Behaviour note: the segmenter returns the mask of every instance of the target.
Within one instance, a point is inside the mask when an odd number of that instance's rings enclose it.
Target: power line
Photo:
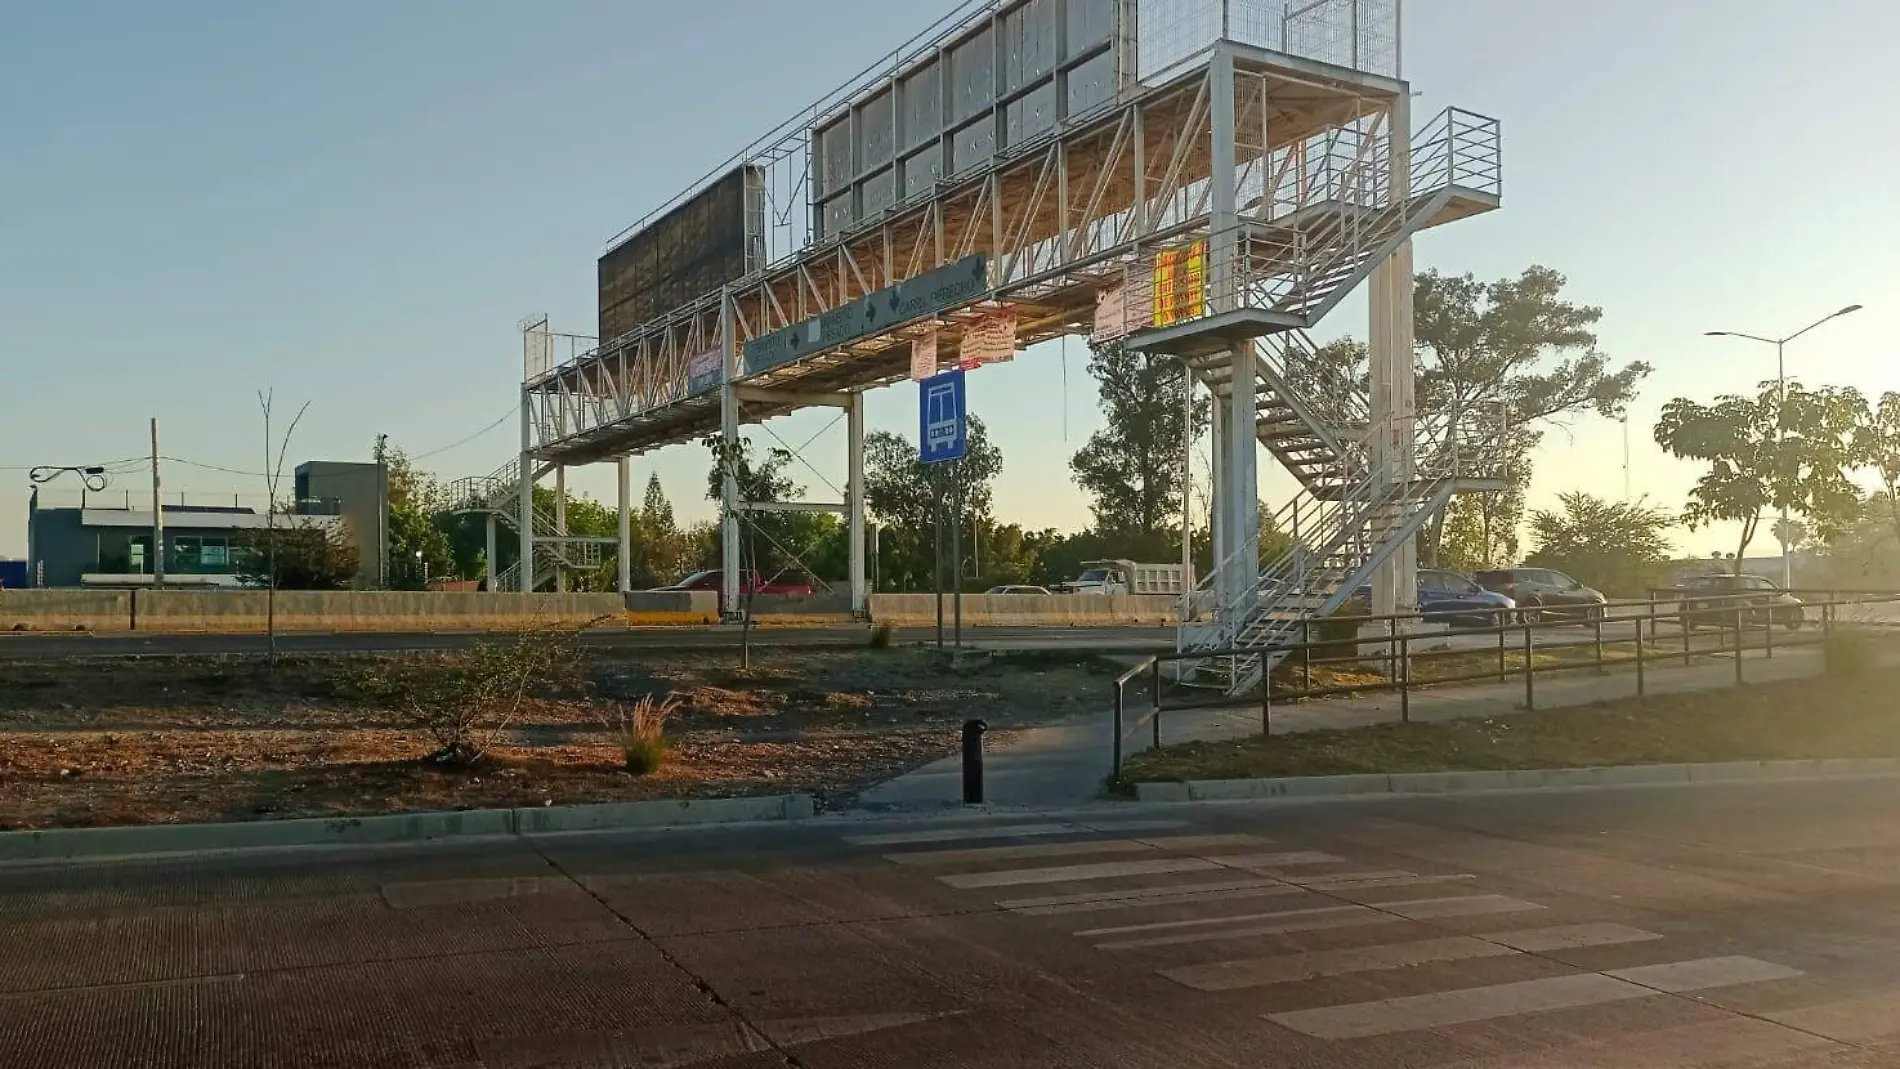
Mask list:
[[[510,408],[494,421],[480,430],[446,446],[410,457],[411,461],[427,459],[469,443],[495,430],[517,412],[514,408]]]

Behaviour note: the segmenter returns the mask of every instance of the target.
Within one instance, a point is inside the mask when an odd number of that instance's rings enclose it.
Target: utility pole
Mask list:
[[[1624,487],[1623,497],[1626,503],[1632,499],[1631,474],[1631,449],[1629,416],[1625,414],[1622,420],[1624,461],[1623,465]]]
[[[377,530],[376,534],[377,550],[376,585],[378,589],[390,589],[389,540],[389,479],[387,457],[387,434],[378,434],[374,457],[378,470]]]
[[[164,586],[165,573],[164,534],[161,499],[161,484],[159,462],[158,424],[155,417],[150,420],[151,453],[150,458],[153,514],[152,544],[154,587]]]

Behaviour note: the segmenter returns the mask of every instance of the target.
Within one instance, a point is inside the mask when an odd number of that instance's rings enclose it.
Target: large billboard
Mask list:
[[[1121,25],[1126,0],[1007,0],[939,48],[872,86],[812,126],[813,228],[819,238],[835,238],[944,182],[977,172],[997,157],[1052,133],[1059,125],[1113,104],[1134,64],[1122,54],[1133,42],[1133,27]]]
[[[743,165],[609,250],[598,262],[598,335],[603,344],[713,292],[760,266],[756,261],[764,247],[763,170]]]

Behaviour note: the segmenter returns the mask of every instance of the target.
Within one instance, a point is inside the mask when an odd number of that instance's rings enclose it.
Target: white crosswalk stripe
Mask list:
[[[1349,905],[1286,911],[1264,921],[1211,930],[1096,943],[1097,950],[1127,950],[1155,948],[1267,935],[1276,935],[1346,927],[1401,923],[1401,918],[1383,914],[1366,907]]]
[[[1352,867],[1351,859],[1317,850],[1260,851],[1267,840],[1251,835],[1141,835],[1135,827],[1090,825],[1094,838],[886,852],[888,862],[928,874],[951,888],[973,891],[1067,884],[1097,884],[1094,889],[996,898],[996,908],[1024,918],[1124,912],[1130,923],[1077,926],[1072,935],[1107,953],[1132,953],[1160,976],[1194,991],[1218,993],[1349,976],[1377,991],[1383,974],[1422,976],[1486,975],[1481,963],[1538,957],[1561,951],[1654,944],[1667,938],[1656,932],[1608,921],[1511,927],[1549,906],[1501,893],[1448,893],[1476,875]],[[1320,1040],[1350,1040],[1553,1013],[1801,977],[1801,971],[1775,962],[1735,955],[1659,962],[1651,952],[1648,963],[1265,1014],[1274,1025]],[[889,847],[1086,834],[1079,826],[1051,822],[998,827],[923,830],[853,838],[860,846]],[[1207,944],[1231,943],[1254,954],[1207,962]],[[1443,888],[1439,895],[1380,901],[1378,891]],[[1326,932],[1312,950],[1271,938]],[[1562,959],[1542,957],[1541,969],[1563,968]],[[1720,1039],[1725,1048],[1742,1041],[1740,1034]],[[1572,1065],[1552,1054],[1550,1066]],[[1282,909],[1261,899],[1287,899]]]
[[[1627,970],[1617,974],[1585,973],[1266,1015],[1267,1020],[1304,1034],[1327,1039],[1360,1038],[1576,1008],[1801,975],[1799,971],[1749,958],[1714,958]],[[1668,980],[1669,988],[1648,985],[1628,978],[1632,972]]]
[[[1084,841],[893,853],[884,855],[893,863],[911,866],[935,866],[971,863],[988,863],[1049,857],[1084,856],[1091,854],[1117,854],[1156,853],[1176,850],[1205,852],[1258,847],[1267,842],[1259,837],[1246,835],[1227,835],[1142,839],[1121,838]]]
[[[1177,829],[1186,826],[1186,822],[1178,820],[1139,820],[1132,821],[1097,822],[1086,825],[1067,823],[994,824],[989,823],[918,829],[911,831],[845,836],[844,841],[853,845],[879,847],[997,839],[1093,834],[1120,834]]]

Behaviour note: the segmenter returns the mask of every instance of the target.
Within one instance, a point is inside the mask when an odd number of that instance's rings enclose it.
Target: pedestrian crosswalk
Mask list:
[[[1212,997],[1317,981],[1320,993],[1390,994],[1275,1010],[1273,999],[1253,1011],[1266,1022],[1311,1040],[1341,1042],[1511,1021],[1800,978],[1801,969],[1745,955],[1670,954],[1672,936],[1628,922],[1575,916],[1513,888],[1489,887],[1474,873],[1416,871],[1255,835],[1194,833],[1179,823],[1087,825],[1044,822],[978,824],[846,837],[854,845],[877,850],[886,861],[956,891],[983,896],[1004,913],[1059,926],[1065,936],[1186,990]]]

